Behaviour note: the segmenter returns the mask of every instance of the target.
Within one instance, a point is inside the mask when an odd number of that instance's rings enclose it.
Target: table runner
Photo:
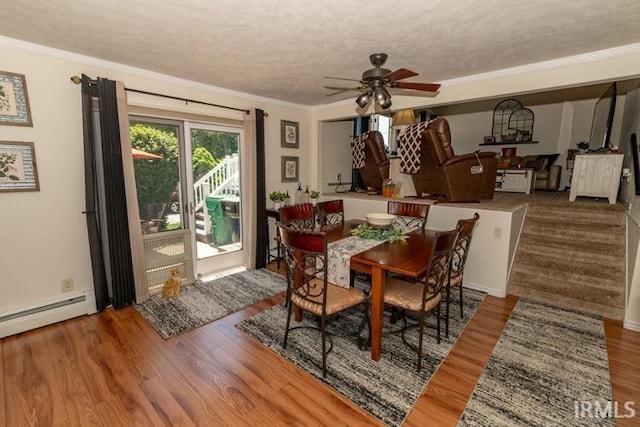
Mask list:
[[[327,252],[328,266],[328,282],[347,288],[350,286],[350,260],[351,256],[376,246],[384,242],[379,240],[366,239],[356,236],[350,236],[328,244]]]

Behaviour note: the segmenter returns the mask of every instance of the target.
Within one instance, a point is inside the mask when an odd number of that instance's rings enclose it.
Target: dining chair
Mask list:
[[[322,229],[328,226],[339,224],[344,225],[344,206],[342,198],[337,200],[331,200],[317,203],[316,207],[318,216],[318,221]]]
[[[445,331],[445,336],[449,336],[449,316],[450,294],[451,288],[455,286],[459,287],[460,294],[459,298],[460,312],[461,319],[463,316],[463,288],[462,284],[465,265],[474,230],[480,217],[478,213],[475,213],[472,219],[462,219],[458,221],[458,226],[460,232],[455,245],[450,266],[450,272],[449,277],[445,285],[446,289]]]
[[[309,203],[304,204],[299,204],[283,207],[279,209],[280,224],[289,226],[298,230],[313,230],[315,226],[315,218],[313,206]]]
[[[327,368],[326,363],[327,354],[332,350],[331,334],[327,333],[327,318],[337,313],[358,305],[363,305],[363,318],[357,333],[359,337],[362,330],[368,323],[368,306],[365,294],[357,288],[338,286],[328,281],[327,237],[325,233],[294,229],[278,224],[288,273],[292,281],[291,291],[287,297],[289,300],[286,327],[282,348],[286,348],[290,331],[303,328],[319,329],[321,335],[322,357],[322,367],[323,377],[326,377]],[[301,326],[291,327],[291,317],[294,306],[315,316],[319,319],[319,326]],[[329,344],[327,349],[327,340]]]
[[[315,214],[313,205],[306,203],[286,206],[279,209],[279,224],[285,225],[297,230],[304,230],[313,231],[315,227]],[[291,290],[291,280],[287,269],[287,289],[285,301],[285,304],[289,304],[289,297]],[[278,249],[278,253],[281,253],[281,237],[278,228],[275,239],[277,241]]]
[[[394,225],[399,226],[408,232],[420,229],[425,229],[430,205],[407,202],[395,201],[389,201],[387,207],[387,213],[395,215]],[[391,323],[395,324],[402,315],[395,306],[392,310]]]
[[[407,324],[407,315],[403,316],[404,326],[400,331],[404,342],[418,354],[417,367],[418,373],[421,369],[423,338],[427,312],[434,310],[436,315],[437,329],[437,342],[440,343],[440,303],[442,299],[442,290],[447,280],[454,247],[460,230],[458,228],[448,231],[434,231],[434,236],[431,247],[431,254],[426,275],[419,281],[413,281],[399,277],[392,276],[387,279],[384,297],[384,303],[402,310],[418,313],[418,324]],[[418,327],[418,343],[417,347],[406,339],[405,333],[408,329]]]
[[[396,215],[395,224],[407,229],[407,231],[412,231],[418,229],[424,229],[426,225],[430,204],[423,204],[395,201],[388,201],[387,213]]]

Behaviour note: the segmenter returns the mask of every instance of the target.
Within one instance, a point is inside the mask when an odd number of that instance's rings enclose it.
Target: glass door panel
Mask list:
[[[217,266],[225,262],[220,258],[237,259],[243,258],[243,229],[241,217],[242,207],[242,197],[240,173],[240,157],[241,129],[192,123],[185,123],[187,146],[192,158],[192,178],[193,184],[189,186],[195,227],[194,244],[194,253],[199,264],[215,257]]]
[[[184,204],[181,198],[180,154],[181,127],[178,123],[173,124],[168,122],[152,121],[142,118],[132,118],[130,124],[130,132],[134,170],[138,200],[138,204],[143,234],[150,234],[185,228],[185,221],[181,208]]]

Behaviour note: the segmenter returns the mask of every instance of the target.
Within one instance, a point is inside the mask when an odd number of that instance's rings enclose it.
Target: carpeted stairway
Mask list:
[[[624,316],[625,268],[625,207],[621,204],[609,205],[606,199],[596,199],[580,197],[574,202],[568,202],[568,192],[537,193],[527,201],[529,206],[508,284],[508,293],[620,320]]]

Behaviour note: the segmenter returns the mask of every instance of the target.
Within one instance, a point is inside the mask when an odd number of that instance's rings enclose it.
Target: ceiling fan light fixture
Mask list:
[[[368,92],[363,93],[356,98],[356,102],[359,107],[361,108],[365,108],[370,102],[372,98],[372,94],[370,91]]]
[[[374,91],[374,97],[379,106],[383,109],[388,109],[392,105],[390,93],[383,87],[377,87]]]

